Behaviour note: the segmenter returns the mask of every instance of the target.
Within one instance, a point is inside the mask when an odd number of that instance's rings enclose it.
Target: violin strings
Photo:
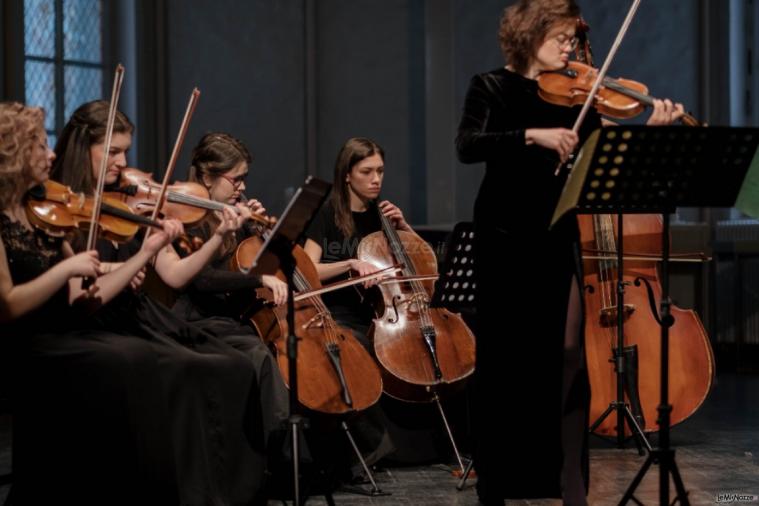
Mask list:
[[[190,205],[206,209],[217,210],[223,210],[226,205],[217,202],[196,197],[172,191],[169,194],[169,199],[171,202]]]
[[[314,297],[309,297],[317,311],[322,315],[322,324],[325,331],[326,338],[327,343],[333,344],[337,344],[337,326],[322,299],[318,296],[312,296]],[[300,271],[296,267],[294,274],[294,281],[298,290],[302,292],[310,290],[311,288],[310,284]]]
[[[616,295],[616,290],[614,289],[613,270],[617,267],[616,260],[608,259],[604,261],[604,296],[605,304],[610,308],[616,307],[617,302]],[[611,215],[598,215],[601,222],[602,238],[601,250],[605,252],[602,256],[608,256],[608,252],[616,251],[616,247],[613,234],[613,223]],[[615,326],[606,326],[607,338],[610,347],[613,351],[614,346]],[[623,309],[617,307],[617,312]]]
[[[399,236],[387,217],[378,208],[378,212],[387,240],[396,259],[401,260],[404,265],[403,274],[412,276],[416,275],[416,270],[400,240]],[[412,299],[416,304],[420,317],[419,321],[421,326],[425,327],[429,327],[433,326],[426,303],[421,302],[426,299],[426,291],[422,283],[417,280],[413,280],[409,282],[412,291]]]

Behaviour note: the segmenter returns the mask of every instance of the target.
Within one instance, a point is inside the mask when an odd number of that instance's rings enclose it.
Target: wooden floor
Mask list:
[[[672,430],[672,440],[676,450],[676,461],[688,491],[691,504],[698,505],[731,504],[759,504],[759,376],[722,375],[718,377],[714,388],[704,406],[692,418]],[[336,504],[349,505],[478,505],[472,481],[462,493],[455,489],[456,479],[451,475],[449,466],[439,464],[430,466],[379,469],[376,474],[380,488],[391,496],[371,497],[342,492],[335,493]],[[593,440],[591,451],[591,487],[588,502],[593,505],[612,505],[617,504],[645,460],[633,449],[617,449],[600,440]],[[658,504],[658,468],[654,467],[647,474],[638,491],[637,498],[645,504]],[[8,419],[0,417],[0,474],[10,468],[9,434]],[[529,501],[507,501],[508,505],[552,505],[561,503],[555,500],[533,500]],[[754,499],[746,501],[719,501],[719,494],[755,495]],[[311,497],[307,504],[318,505],[327,504],[323,497]],[[4,499],[7,491],[6,487],[0,489],[0,500]],[[278,501],[270,501],[270,505],[282,504]]]

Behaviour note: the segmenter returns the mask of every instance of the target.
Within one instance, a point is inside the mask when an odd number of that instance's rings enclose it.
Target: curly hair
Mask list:
[[[101,100],[87,102],[76,109],[64,127],[59,137],[54,150],[56,155],[51,174],[54,179],[70,187],[75,191],[92,194],[96,185],[93,175],[91,156],[90,150],[91,146],[103,142],[105,137],[109,108],[109,102]],[[134,126],[126,115],[117,110],[114,123],[113,133],[132,134]]]
[[[384,151],[378,144],[370,139],[362,137],[355,137],[347,140],[338,154],[335,165],[334,174],[334,182],[330,198],[335,212],[335,222],[346,238],[352,237],[355,231],[355,226],[350,206],[350,198],[349,187],[345,182],[348,175],[356,164],[367,158],[377,154],[384,160],[385,156]]]
[[[518,2],[504,9],[500,22],[498,37],[502,53],[507,61],[517,73],[524,74],[528,69],[536,53],[552,26],[558,22],[569,21],[580,16],[580,9],[574,0],[519,0]]]
[[[24,193],[29,182],[29,158],[35,143],[40,142],[39,135],[40,131],[44,131],[44,111],[40,108],[28,107],[16,102],[0,103],[0,208],[5,209]]]

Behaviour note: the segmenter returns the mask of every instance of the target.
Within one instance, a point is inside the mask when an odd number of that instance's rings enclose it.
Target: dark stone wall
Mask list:
[[[274,213],[285,203],[285,189],[297,185],[309,171],[331,181],[334,160],[341,144],[350,136],[369,136],[386,149],[387,176],[383,196],[399,204],[414,223],[449,223],[470,218],[472,206],[484,168],[458,164],[452,145],[470,76],[504,65],[496,37],[501,12],[507,3],[502,0],[276,0],[259,1],[223,0],[166,1],[167,159],[192,86],[198,86],[202,93],[176,174],[185,172],[191,148],[204,131],[225,129],[243,140],[255,155],[247,192],[263,199]],[[698,2],[643,2],[609,74],[645,82],[653,95],[678,99],[697,115],[700,111]],[[626,13],[627,3],[579,1],[589,23],[597,63],[602,62]],[[314,75],[306,73],[310,57]],[[149,127],[137,135],[151,135]]]

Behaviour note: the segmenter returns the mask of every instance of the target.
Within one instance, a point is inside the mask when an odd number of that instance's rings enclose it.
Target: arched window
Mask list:
[[[50,138],[49,143],[54,146],[56,133],[61,130],[66,120],[81,103],[103,97],[103,0],[24,0],[24,64],[25,102],[30,105],[45,107],[46,113],[46,129]]]

